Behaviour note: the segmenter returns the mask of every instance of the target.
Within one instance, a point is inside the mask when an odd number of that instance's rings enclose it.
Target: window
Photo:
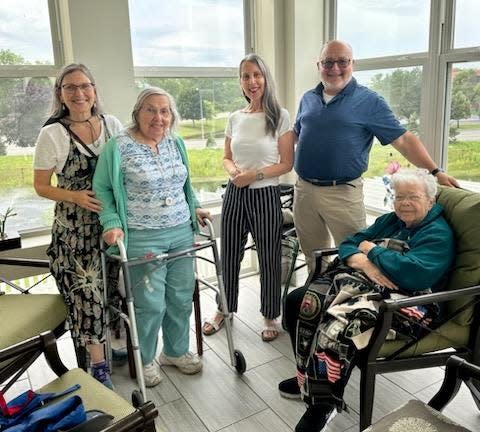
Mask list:
[[[241,93],[237,78],[145,78],[136,80],[136,85],[139,91],[147,86],[155,86],[165,89],[174,97],[181,118],[178,133],[184,140],[188,151],[193,186],[198,193],[200,201],[205,202],[217,200],[221,194],[221,185],[227,181],[227,176],[222,164],[223,154],[224,131],[229,113],[244,106],[246,102]]]
[[[480,62],[473,62],[469,63],[456,63],[452,64],[449,128],[448,161],[448,172],[457,178],[466,181],[464,185],[471,189],[480,190]],[[474,186],[471,182],[479,183]]]
[[[163,2],[159,4],[158,0],[136,0],[129,3],[133,54],[135,66],[170,66],[193,67],[236,67],[244,54],[243,9],[243,0],[178,0],[174,2]]]
[[[48,116],[48,112],[51,105],[53,80],[56,70],[54,63],[54,48],[51,36],[48,2],[41,0],[24,0],[20,7],[18,2],[10,0],[1,1],[0,12],[2,19],[2,31],[0,35],[0,97],[0,197],[0,214],[4,214],[8,207],[12,207],[16,215],[6,221],[6,230],[21,230],[35,228],[51,224],[53,202],[37,196],[32,187],[33,176],[32,165],[34,146],[40,128]]]
[[[476,0],[456,0],[455,5],[456,5],[455,20],[454,43],[454,48],[462,48],[480,45],[480,34],[478,30],[478,18],[480,15],[480,3]]]
[[[0,88],[1,100],[9,103],[0,102],[0,187],[2,198],[0,206],[0,213],[4,213],[6,207],[12,207],[17,215],[8,222],[7,229],[13,226],[16,230],[44,226],[51,223],[53,202],[39,198],[33,189],[33,173],[32,166],[34,147],[38,132],[48,115],[48,108],[51,104],[53,79],[47,78],[0,78]],[[37,211],[31,211],[34,206]]]
[[[419,135],[434,159],[451,174],[461,181],[461,185],[470,189],[480,189],[480,172],[476,173],[474,167],[480,165],[480,121],[479,117],[480,91],[480,39],[475,19],[480,12],[480,6],[476,0],[458,0],[454,2],[414,1],[326,0],[330,10],[335,11],[335,21],[327,24],[328,39],[339,38],[352,43],[356,62],[354,75],[358,81],[381,94],[407,129]],[[380,178],[387,163],[392,160],[398,160],[402,166],[408,164],[391,146],[383,147],[374,144],[370,157],[369,169],[365,174],[365,193],[367,205],[382,209],[383,196],[385,192]]]
[[[0,5],[0,16],[2,16],[2,31],[0,34],[0,45],[2,53],[7,52],[11,53],[10,59],[3,57],[1,64],[53,64],[54,61],[49,18],[48,3],[43,0],[23,0],[20,5],[18,1],[12,0],[3,0]]]
[[[162,8],[158,8],[158,2],[151,0],[129,1],[133,53],[136,79],[136,85],[139,90],[148,85],[158,86],[168,91],[175,99],[182,119],[179,134],[184,140],[188,151],[193,185],[202,202],[217,201],[221,198],[221,186],[228,179],[222,165],[223,153],[224,131],[229,113],[245,105],[238,82],[238,64],[245,54],[244,15],[244,0],[184,0],[162,4]]]
[[[367,58],[428,51],[429,6],[429,0],[385,0],[381,1],[361,0],[337,0],[337,30],[338,38],[347,41],[355,41],[355,58]]]
[[[421,104],[422,67],[411,67],[409,68],[385,69],[355,72],[354,75],[359,83],[366,86],[380,94],[387,102],[404,127],[418,135],[420,130],[420,121],[419,117]],[[383,146],[375,139],[370,155],[368,171],[363,175],[367,179],[366,188],[366,196],[368,205],[372,207],[383,208],[384,193],[382,188],[374,188],[372,183],[381,184],[380,178],[385,174],[385,170],[390,163],[397,162],[404,167],[410,166],[409,162],[396,150],[390,145]]]

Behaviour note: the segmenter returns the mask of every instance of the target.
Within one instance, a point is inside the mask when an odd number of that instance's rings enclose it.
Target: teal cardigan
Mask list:
[[[107,143],[102,151],[97,163],[93,180],[93,188],[97,199],[101,200],[102,209],[100,213],[100,222],[103,227],[104,232],[114,228],[120,228],[125,232],[124,241],[126,248],[128,244],[127,197],[123,175],[121,169],[121,158],[116,139],[112,138]],[[184,186],[184,190],[189,210],[194,231],[198,233],[199,229],[195,209],[201,207],[196,197],[191,184],[189,169],[188,158],[184,142],[180,137],[176,137],[175,140],[183,162],[187,169],[187,179]]]
[[[441,287],[442,279],[451,267],[455,256],[455,241],[453,232],[443,215],[443,209],[439,204],[435,204],[419,224],[408,229],[394,212],[380,216],[371,226],[349,237],[339,245],[339,257],[344,263],[349,256],[362,252],[357,248],[363,240],[372,240],[384,238],[394,238],[408,242],[410,250],[402,254],[396,251],[377,246],[373,247],[369,252],[367,256],[388,278],[401,288],[411,292],[424,290],[430,287],[434,292]]]

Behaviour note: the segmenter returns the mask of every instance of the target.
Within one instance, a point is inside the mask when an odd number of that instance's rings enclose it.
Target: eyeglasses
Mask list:
[[[421,201],[425,196],[426,195],[396,195],[394,198],[395,202],[399,202],[398,203],[407,201],[416,203]]]
[[[162,117],[167,117],[171,115],[171,113],[170,109],[166,108],[165,108],[158,110],[152,107],[142,107],[142,109],[147,115],[154,116],[160,115]]]
[[[343,58],[339,58],[341,59],[335,60],[328,59],[320,61],[321,64],[323,68],[328,69],[332,69],[335,63],[337,64],[339,68],[343,69],[347,68],[350,64],[351,63],[351,59]]]
[[[95,83],[84,83],[79,85],[71,84],[65,84],[60,87],[67,93],[72,94],[74,94],[78,88],[80,90],[83,92],[87,92],[91,90],[95,87]]]

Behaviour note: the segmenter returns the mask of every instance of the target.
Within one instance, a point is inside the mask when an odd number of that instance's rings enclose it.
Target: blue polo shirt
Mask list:
[[[301,100],[294,128],[298,141],[295,154],[295,169],[298,175],[305,179],[313,179],[329,181],[334,180],[351,180],[359,177],[367,170],[369,154],[375,136],[383,146],[390,143],[405,133],[406,129],[402,127],[384,99],[376,93],[364,86],[358,84],[353,77],[345,88],[339,93],[327,104],[323,98],[323,84],[319,84],[316,88],[305,93]]]

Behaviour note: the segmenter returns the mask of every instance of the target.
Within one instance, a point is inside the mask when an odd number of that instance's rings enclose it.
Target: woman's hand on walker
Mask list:
[[[196,214],[197,220],[201,226],[205,226],[204,218],[209,220],[212,221],[212,217],[209,211],[205,209],[201,208],[196,208]]]
[[[117,244],[116,243],[118,239],[119,239],[123,240],[124,236],[124,231],[120,228],[114,228],[104,232],[102,236],[104,241],[109,245]]]

